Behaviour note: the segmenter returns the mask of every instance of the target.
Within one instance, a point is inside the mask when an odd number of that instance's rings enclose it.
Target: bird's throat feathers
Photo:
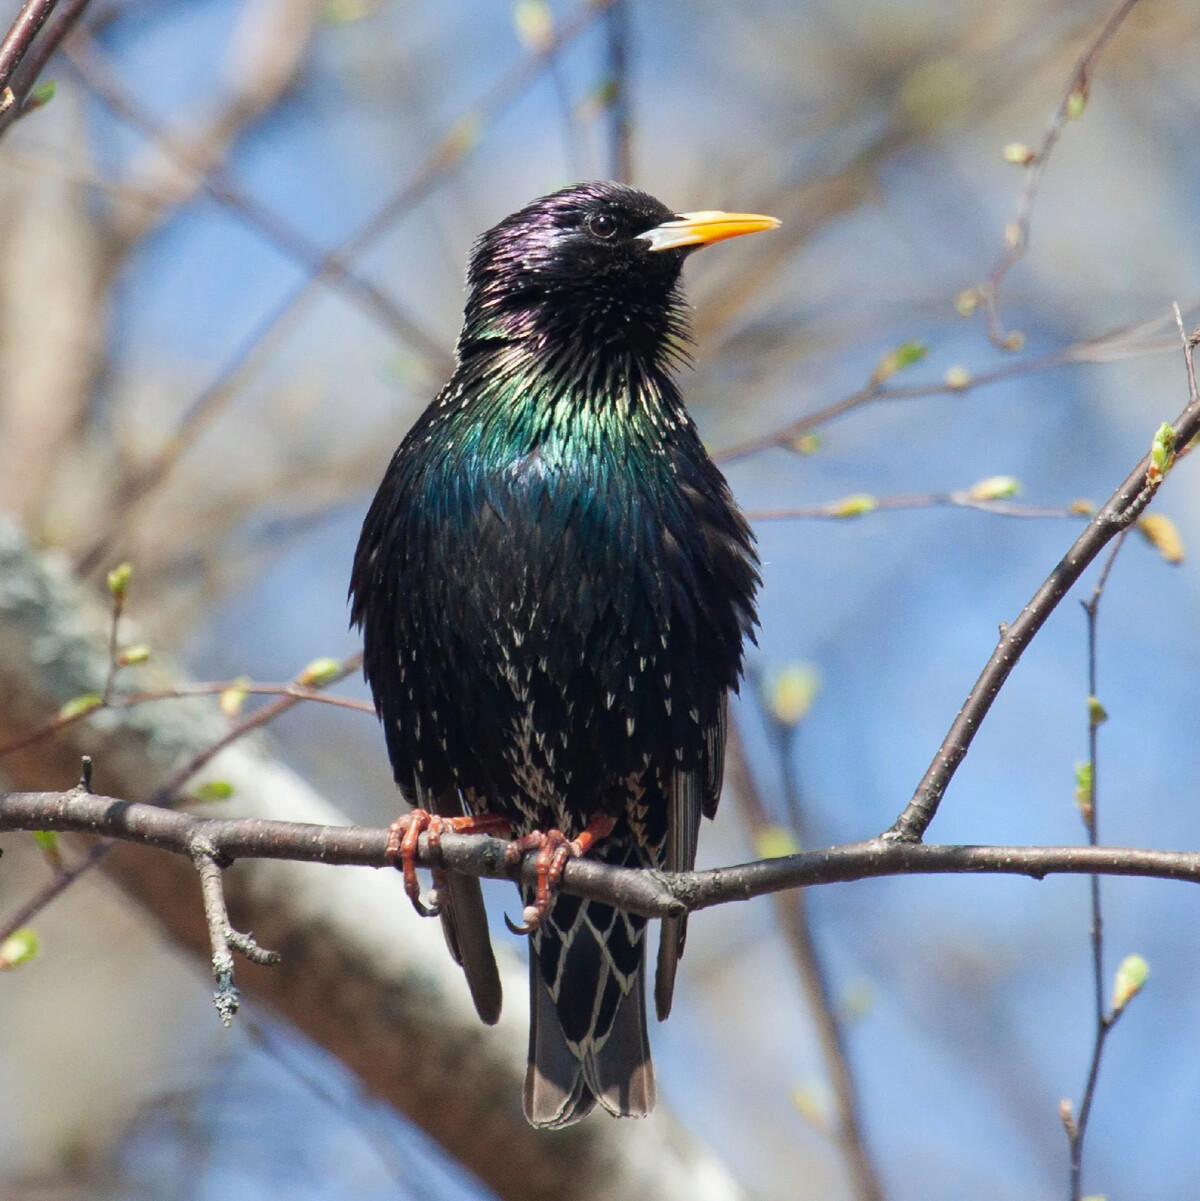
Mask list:
[[[599,451],[602,446],[646,444],[657,447],[690,422],[669,369],[671,353],[681,357],[683,351],[664,351],[648,358],[613,347],[599,348],[584,336],[567,341],[532,338],[489,338],[472,341],[466,357],[460,357],[458,398],[448,403],[454,425],[474,427],[467,440],[490,443],[493,452],[522,454],[549,444],[572,444],[576,450]]]

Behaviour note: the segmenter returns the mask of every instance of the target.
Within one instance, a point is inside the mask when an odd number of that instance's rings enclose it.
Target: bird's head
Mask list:
[[[777,219],[751,214],[708,212],[677,214],[644,192],[609,181],[576,185],[531,202],[482,235],[474,247],[468,277],[469,295],[460,352],[480,342],[530,340],[549,353],[590,348],[661,358],[684,331],[676,289],[684,259],[691,251],[714,242],[778,226]]]

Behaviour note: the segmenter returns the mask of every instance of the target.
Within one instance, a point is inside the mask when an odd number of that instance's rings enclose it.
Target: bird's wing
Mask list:
[[[705,751],[701,764],[693,770],[673,773],[670,791],[664,861],[663,867],[667,872],[690,871],[694,868],[701,815],[714,818],[719,800],[723,773],[727,716],[727,697],[722,695],[716,719],[705,732]],[[655,984],[656,1011],[659,1021],[665,1020],[670,1012],[678,963],[684,951],[688,919],[684,916],[662,920]]]

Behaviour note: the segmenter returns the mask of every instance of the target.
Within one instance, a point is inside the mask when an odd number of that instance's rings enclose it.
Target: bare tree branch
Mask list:
[[[988,711],[1025,649],[1089,564],[1093,562],[1110,540],[1137,520],[1154,496],[1165,477],[1153,451],[1147,454],[1097,513],[1012,624],[1003,626],[1000,641],[961,709],[908,805],[888,833],[892,837],[905,840],[920,839],[932,820],[948,786]],[[1200,431],[1200,401],[1192,400],[1172,425],[1173,444],[1184,448]]]
[[[704,871],[668,873],[611,866],[584,858],[568,861],[561,890],[652,918],[673,916],[798,887],[911,874],[1003,874],[1041,878],[1053,874],[1097,874],[1169,879],[1200,883],[1200,852],[1093,846],[987,846],[921,844],[880,836],[870,840]],[[388,829],[251,819],[211,818],[75,789],[64,792],[19,792],[0,794],[0,830],[57,830],[96,834],[191,857],[198,839],[214,855],[231,860],[264,859],[349,866],[394,867],[393,857],[385,853]],[[487,878],[536,882],[536,865],[531,857],[516,869],[505,864],[507,841],[489,836],[446,834],[435,851],[422,834],[417,863]]]

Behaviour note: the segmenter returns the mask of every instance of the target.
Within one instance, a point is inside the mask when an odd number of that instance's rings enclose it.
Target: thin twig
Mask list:
[[[151,805],[166,805],[172,803],[189,780],[229,745],[255,730],[265,726],[310,697],[289,692],[239,721],[221,738],[195,755],[154,792],[150,800]],[[323,680],[322,688],[339,682],[361,667],[362,657],[361,651],[343,661],[336,671]]]
[[[369,702],[349,697],[327,695],[319,690],[344,678],[361,666],[361,654],[357,654],[344,661],[337,675],[319,685],[303,685],[296,683],[255,683],[238,680],[179,685],[169,689],[97,697],[93,705],[58,715],[36,728],[0,746],[0,759],[50,738],[64,729],[80,722],[105,709],[122,710],[156,702],[233,692],[289,698],[296,702],[308,701],[370,714],[375,714],[374,706]],[[272,708],[266,720],[271,720],[290,706]],[[236,736],[246,732],[246,728],[235,727]],[[259,718],[261,710],[253,716]]]
[[[835,1142],[845,1163],[855,1201],[881,1201],[884,1195],[879,1176],[867,1147],[861,1119],[859,1099],[843,1031],[826,972],[812,933],[806,895],[802,889],[774,893],[775,911],[798,974],[821,1051],[836,1106]],[[730,724],[726,753],[727,778],[749,824],[752,839],[770,825],[765,806],[752,776],[735,724]]]
[[[238,950],[253,962],[272,967],[280,961],[278,953],[261,948],[250,934],[236,931],[230,923],[223,888],[221,855],[200,836],[193,841],[191,857],[200,879],[203,905],[212,951],[212,966],[215,982],[214,1002],[223,1025],[230,1026],[240,1004],[240,997],[234,982],[233,950]]]
[[[889,384],[874,373],[862,387],[774,431],[746,439],[715,453],[714,460],[729,463],[772,448],[789,449],[806,434],[869,403],[964,395],[983,387],[1069,365],[1112,361],[1153,354],[1175,353],[1174,340],[1151,339],[1151,333],[1162,326],[1162,318],[1122,325],[1098,335],[1040,355],[1007,363],[988,371],[964,374],[922,384],[902,385]]]
[[[1005,276],[1027,249],[1032,214],[1046,166],[1068,120],[1081,114],[1088,98],[1093,70],[1103,50],[1139,0],[1121,0],[1077,64],[1060,102],[1053,115],[1039,147],[1026,162],[1024,181],[1015,216],[1006,227],[1005,247],[988,277],[973,290],[975,300],[982,305],[986,317],[989,340],[1002,349],[1014,349],[1013,335],[1005,330],[999,314],[998,293]]]
[[[1067,1127],[1070,1163],[1071,1201],[1081,1201],[1083,1147],[1105,1042],[1116,1016],[1106,1013],[1103,930],[1100,877],[1094,873],[1090,878],[1091,944],[1096,1029],[1088,1075],[1077,1117]],[[1127,528],[1117,538],[1104,564],[1090,598],[1083,603],[1087,623],[1088,689],[1088,728],[1089,764],[1086,797],[1082,806],[1082,814],[1091,847],[1099,845],[1098,814],[1098,732],[1102,719],[1099,711],[1097,672],[1097,630],[1099,606],[1110,574],[1128,533]]]
[[[908,805],[889,831],[889,837],[907,840],[920,839],[932,820],[948,786],[989,709],[1027,646],[1088,565],[1093,562],[1110,540],[1137,520],[1156,493],[1164,477],[1154,466],[1148,453],[1096,514],[1011,625],[1004,625],[998,646],[972,688]],[[1200,400],[1191,400],[1173,424],[1178,446],[1186,445],[1200,430]]]
[[[1005,517],[1028,519],[1082,519],[1089,516],[1089,510],[1080,506],[1035,506],[1003,499],[987,499],[971,495],[970,489],[951,492],[909,494],[886,496],[857,495],[816,505],[745,511],[746,518],[753,522],[807,519],[845,520],[867,515],[873,512],[952,507],[967,508]]]
[[[105,859],[118,843],[110,839],[101,839],[73,864],[59,867],[50,881],[40,889],[7,920],[0,922],[0,944],[17,930],[29,924],[37,915],[81,877]]]

